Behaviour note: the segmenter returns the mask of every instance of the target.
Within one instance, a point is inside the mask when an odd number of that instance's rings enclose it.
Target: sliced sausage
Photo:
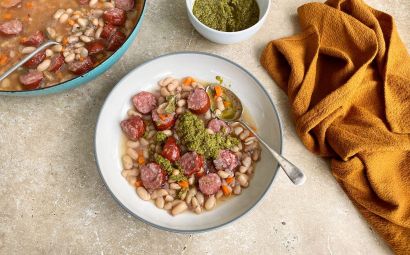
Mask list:
[[[166,142],[163,148],[162,153],[161,155],[167,159],[171,162],[173,162],[177,161],[180,157],[180,149],[176,142],[176,139],[172,136],[168,138],[167,138]]]
[[[61,54],[57,54],[59,55],[56,55],[51,58],[51,62],[49,68],[47,69],[51,72],[57,72],[61,68],[65,61],[64,60],[64,56]]]
[[[110,38],[108,41],[106,49],[109,51],[114,51],[121,47],[124,43],[126,40],[126,35],[120,31],[116,31]]]
[[[104,39],[109,40],[114,33],[118,31],[118,27],[114,26],[110,24],[105,24],[101,33],[100,37]]]
[[[140,170],[141,180],[144,187],[148,189],[155,189],[159,188],[163,185],[166,180],[166,174],[157,163],[150,163],[146,165],[141,167]]]
[[[116,7],[126,11],[131,11],[129,10],[133,9],[134,5],[134,0],[115,0],[115,5]]]
[[[175,123],[175,113],[167,114],[160,114],[159,115],[158,110],[153,110],[152,113],[152,118],[154,122],[154,127],[155,125],[156,130],[161,131],[171,128]]]
[[[221,186],[221,180],[219,176],[215,173],[210,173],[200,178],[198,182],[200,191],[204,194],[207,195],[212,195],[216,193],[217,193]]]
[[[229,125],[224,121],[216,118],[209,121],[207,127],[216,133],[222,131],[226,134],[229,134],[230,132],[231,131]]]
[[[132,101],[134,105],[137,110],[138,111],[143,114],[147,114],[149,113],[156,108],[157,104],[157,100],[153,93],[142,91],[135,95],[132,99]]]
[[[121,127],[126,136],[131,140],[135,141],[137,140],[144,135],[145,131],[145,125],[142,119],[138,116],[134,116],[122,121],[120,124]]]
[[[1,24],[0,25],[0,34],[7,35],[16,35],[22,32],[23,28],[23,25],[21,21],[16,19],[14,20],[8,21]]]
[[[30,72],[27,72],[29,73],[20,76],[19,79],[25,90],[31,90],[36,89],[40,87],[40,84],[44,77],[42,72],[34,71]]]
[[[78,0],[78,2],[82,5],[87,5],[89,2],[89,0]]]
[[[216,169],[221,170],[227,170],[232,171],[239,165],[239,161],[236,155],[232,152],[228,150],[221,150],[219,153],[218,158],[213,161],[216,168]]]
[[[8,8],[14,7],[18,5],[23,1],[21,0],[0,0],[0,7],[7,8]]]
[[[46,57],[45,51],[41,51],[36,54],[29,60],[23,65],[24,67],[32,69],[35,69]]]
[[[35,33],[28,37],[23,37],[20,41],[21,44],[25,46],[32,46],[37,47],[42,43],[44,42],[46,38],[43,32],[41,31],[36,31]]]
[[[112,8],[108,10],[106,10],[103,14],[103,19],[105,22],[106,23],[116,26],[123,26],[126,20],[126,13],[124,10],[117,8]]]
[[[81,61],[76,61],[69,63],[68,68],[73,74],[80,75],[84,74],[89,71],[93,68],[93,63],[90,57],[88,57]]]
[[[105,47],[103,40],[94,40],[86,45],[87,50],[89,55],[96,55],[104,51]]]
[[[204,164],[204,156],[200,155],[195,152],[187,152],[180,158],[179,163],[180,165],[184,171],[185,175],[189,176],[195,173],[200,171]]]
[[[210,100],[205,90],[201,88],[197,88],[192,91],[188,98],[188,107],[193,113],[198,114],[203,114],[207,112],[209,110],[210,106]]]
[[[204,166],[204,170],[205,174],[212,173],[216,173],[217,171],[213,163],[213,161],[208,159],[208,160],[205,161]]]

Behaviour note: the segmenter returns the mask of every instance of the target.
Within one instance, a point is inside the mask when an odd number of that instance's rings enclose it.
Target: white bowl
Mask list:
[[[95,149],[96,161],[102,178],[110,192],[120,205],[137,218],[158,228],[176,232],[197,232],[209,230],[222,226],[239,218],[255,206],[268,190],[272,183],[278,169],[278,165],[266,150],[262,149],[261,161],[257,163],[254,175],[248,188],[244,189],[241,195],[218,204],[214,210],[199,215],[189,212],[173,216],[164,210],[156,208],[154,203],[141,200],[135,192],[135,188],[131,187],[121,174],[122,169],[121,156],[122,131],[119,124],[127,115],[127,111],[131,106],[131,96],[142,90],[152,90],[156,88],[157,81],[167,76],[181,77],[192,76],[205,80],[214,81],[217,75],[222,76],[227,83],[231,85],[231,89],[242,99],[245,106],[255,122],[259,132],[273,148],[281,153],[282,147],[282,130],[278,115],[271,99],[266,91],[254,76],[238,65],[221,57],[204,53],[198,53],[182,52],[158,57],[134,69],[117,84],[107,98],[100,113],[96,128],[95,139]]]
[[[201,23],[193,13],[193,6],[196,0],[186,0],[186,5],[189,19],[191,23],[200,34],[209,40],[216,43],[223,44],[232,44],[240,42],[248,39],[258,32],[264,23],[268,14],[271,4],[271,0],[256,0],[259,7],[260,13],[259,20],[256,24],[251,27],[241,31],[233,32],[224,32],[213,29]]]

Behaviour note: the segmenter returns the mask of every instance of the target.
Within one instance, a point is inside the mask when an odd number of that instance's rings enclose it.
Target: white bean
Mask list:
[[[52,27],[47,27],[46,29],[47,33],[49,36],[49,37],[53,38],[56,36],[56,32],[55,29],[51,28]]]
[[[126,178],[126,179],[130,185],[134,186],[136,181],[136,176],[130,175],[129,174]]]
[[[212,135],[216,133],[211,129],[207,128],[206,131],[207,133]]]
[[[45,59],[44,61],[40,63],[37,67],[37,71],[42,72],[48,69],[51,63],[51,60],[49,59]]]
[[[254,168],[255,167],[250,166],[252,167],[249,167],[247,171],[247,175],[249,175],[253,174]]]
[[[189,179],[188,178],[189,185],[193,185],[195,181],[195,175],[191,175]]]
[[[73,13],[73,9],[69,8],[66,10],[66,13],[71,14]]]
[[[233,192],[235,195],[239,195],[240,194],[242,189],[240,185],[236,185],[233,190]]]
[[[31,46],[27,47],[24,47],[21,51],[22,54],[27,54],[32,53],[35,49],[36,51],[36,48]]]
[[[216,199],[218,199],[222,197],[223,195],[223,194],[222,190],[218,190],[218,192],[216,194]],[[227,186],[228,188],[230,187],[228,186]]]
[[[65,58],[65,62],[67,63],[71,63],[70,62],[74,61],[75,57],[75,54],[73,53],[68,54]]]
[[[168,137],[172,135],[172,131],[170,130],[165,130],[161,132],[166,135]]]
[[[64,15],[65,11],[64,9],[58,9],[53,16],[53,18],[57,20],[58,19],[62,16],[63,13]]]
[[[248,168],[251,164],[252,162],[252,161],[251,157],[247,156],[242,160],[242,165]]]
[[[79,41],[79,37],[77,36],[69,36],[67,39],[68,43],[75,43]]]
[[[200,192],[199,191],[196,195],[196,197],[198,201],[199,204],[202,205],[204,204],[204,195]]]
[[[61,43],[63,39],[63,36],[57,36],[55,40],[57,41],[55,42]]]
[[[174,79],[173,77],[167,77],[163,79],[158,82],[158,85],[162,87],[166,86],[171,83]]]
[[[173,214],[171,215],[176,215],[181,213],[185,211],[188,207],[186,203],[184,202],[182,202],[180,203],[173,208],[171,212]]]
[[[204,118],[207,120],[211,119],[212,115],[211,117],[211,113],[209,110],[205,113]]]
[[[218,101],[217,103],[217,107],[222,113],[225,109],[225,105],[224,107],[223,101]]]
[[[62,51],[63,50],[63,46],[59,44],[58,45],[54,45],[51,49],[55,52],[57,52],[57,53]]]
[[[170,202],[171,202],[175,199],[170,195],[168,195],[165,197],[165,201]]]
[[[181,107],[185,106],[186,104],[186,100],[184,99],[180,99],[177,103],[178,106]]]
[[[242,187],[247,187],[248,185],[248,181],[245,174],[240,174],[237,178],[237,179],[239,183]]]
[[[248,169],[248,167],[242,166],[240,166],[239,171],[241,173],[246,173]]]
[[[98,2],[98,0],[90,0],[89,5],[90,7],[94,7]]]
[[[231,148],[231,151],[235,152],[239,152],[240,150],[238,146],[235,146]]]
[[[197,206],[194,210],[195,213],[198,214],[202,213],[202,208],[199,206]]]
[[[143,146],[147,146],[149,143],[146,139],[141,137],[139,140],[139,141],[142,147]]]
[[[199,205],[198,201],[196,197],[193,197],[191,201],[191,203],[194,208],[198,206]]]
[[[252,160],[254,161],[258,161],[260,157],[260,150],[254,150],[253,154],[252,155]]]
[[[182,91],[185,91],[190,92],[193,88],[194,87],[190,86],[182,85]]]
[[[11,82],[9,78],[5,78],[1,83],[1,87],[6,88],[4,87],[9,87],[11,84]]]
[[[165,202],[163,197],[159,197],[155,200],[155,204],[158,208],[162,209],[164,206]]]
[[[132,148],[134,149],[139,147],[139,145],[140,145],[138,141],[127,141],[126,145],[128,146],[126,147]]]
[[[167,202],[169,203],[165,203],[164,208],[164,209],[169,210],[172,208],[172,202]]]
[[[142,200],[146,201],[150,200],[150,195],[144,187],[138,187],[136,190],[136,191],[138,195]]]
[[[182,189],[181,188],[177,183],[172,183],[169,185],[171,189],[178,190]]]
[[[179,85],[177,80],[174,80],[172,83],[168,84],[167,88],[169,92],[170,91],[174,91],[178,86]]]
[[[99,39],[101,34],[103,30],[103,27],[99,27],[96,31],[95,34],[95,38],[98,39]]]
[[[65,23],[68,19],[69,18],[69,14],[65,13],[63,14],[59,17],[59,21],[61,24]]]
[[[247,138],[250,134],[251,133],[247,130],[244,130],[239,136],[240,139],[243,140]]]
[[[126,152],[133,160],[137,160],[138,158],[138,153],[134,150],[130,148],[128,148]]]
[[[235,127],[234,130],[234,134],[238,136],[243,132],[243,128],[239,126],[237,127]]]
[[[54,52],[50,49],[46,49],[45,53],[47,57],[50,57],[54,55]]]
[[[206,210],[211,210],[215,207],[216,201],[216,199],[214,195],[211,195],[206,201],[204,206]]]
[[[219,170],[218,173],[219,176],[224,179],[228,178],[230,175],[230,174],[222,170]]]
[[[127,178],[129,176],[133,176],[135,177],[139,175],[139,171],[136,169],[130,169],[128,170],[123,170],[121,173],[123,177]]]
[[[129,155],[125,154],[122,158],[122,161],[124,169],[131,169],[133,167],[133,163],[132,159]]]
[[[166,89],[168,88],[162,87],[164,88],[161,88],[160,92],[161,96],[162,96],[166,97],[170,95],[170,92]]]

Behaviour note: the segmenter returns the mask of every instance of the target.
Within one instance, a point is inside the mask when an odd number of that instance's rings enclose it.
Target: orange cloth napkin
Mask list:
[[[330,0],[325,3],[308,3],[298,9],[299,19],[303,32],[294,36],[273,41],[268,44],[261,57],[261,63],[276,82],[288,95],[295,120],[298,134],[308,149],[322,156],[331,157],[331,167],[333,174],[353,202],[372,226],[390,245],[397,254],[410,254],[410,57],[398,34],[393,19],[390,15],[371,8],[360,0]]]

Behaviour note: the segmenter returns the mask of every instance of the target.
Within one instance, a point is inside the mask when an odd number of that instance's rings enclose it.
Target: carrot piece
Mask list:
[[[145,164],[145,160],[143,152],[144,151],[140,149],[139,151],[138,149],[138,160],[137,160],[139,165],[141,165]]]
[[[68,38],[66,37],[64,37],[62,43],[65,47],[68,43]]]
[[[0,65],[5,65],[6,64],[8,60],[8,56],[4,54],[0,54]]]
[[[215,93],[215,97],[219,97],[222,96],[222,91],[223,93],[222,88],[221,86],[216,86],[214,87]]]
[[[230,184],[234,181],[234,177],[229,177],[227,178],[226,179],[226,183],[229,184]]]
[[[25,4],[28,9],[30,9],[34,7],[34,6],[33,2],[30,1]]]
[[[75,23],[75,21],[71,19],[69,19],[68,22],[69,25],[73,26]]]
[[[226,185],[222,185],[222,190],[224,195],[226,196],[230,196],[232,192],[232,190]]]
[[[193,82],[195,82],[195,78],[194,80],[192,77],[188,77],[183,80],[183,84],[186,86],[188,86],[192,85]]]
[[[224,101],[223,103],[225,107],[230,107],[231,106],[231,102],[227,101]]]
[[[9,12],[5,12],[7,13],[4,13],[2,17],[4,18],[2,19],[9,20],[13,18],[13,15]]]
[[[188,188],[189,186],[189,185],[188,181],[184,181],[186,180],[178,182],[179,186],[182,188]]]
[[[135,183],[135,187],[141,187],[142,185],[142,181],[139,179],[137,179]]]
[[[159,114],[160,119],[163,120],[165,120],[171,115],[167,114]]]

